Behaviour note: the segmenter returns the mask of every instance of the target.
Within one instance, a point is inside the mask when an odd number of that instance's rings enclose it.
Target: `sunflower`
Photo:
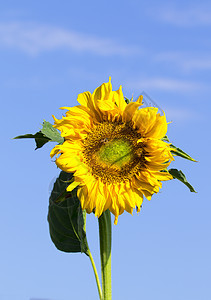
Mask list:
[[[59,120],[54,117],[55,123],[54,127],[58,129],[64,139],[64,143],[54,147],[50,154],[52,158],[56,154],[56,163],[59,168],[65,172],[74,174],[74,179],[67,188],[67,191],[71,191],[77,187],[77,195],[80,201],[82,209],[87,211],[87,213],[95,212],[96,217],[100,217],[102,213],[108,209],[115,215],[115,224],[117,224],[118,218],[125,210],[132,214],[134,207],[139,213],[143,200],[144,195],[149,201],[152,195],[158,192],[162,185],[161,181],[169,180],[173,178],[166,169],[174,158],[172,156],[170,150],[170,145],[162,140],[167,131],[167,124],[165,114],[161,116],[156,107],[147,107],[141,108],[143,96],[140,96],[137,101],[126,103],[123,95],[121,86],[117,91],[112,91],[112,85],[109,77],[109,82],[103,84],[92,93],[86,92],[79,94],[77,99],[80,105],[73,107],[63,107],[60,109],[67,109],[66,116]]]

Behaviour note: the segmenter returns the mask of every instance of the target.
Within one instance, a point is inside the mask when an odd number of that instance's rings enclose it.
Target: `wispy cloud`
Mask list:
[[[51,300],[48,298],[49,299],[45,298],[30,298],[30,300]]]
[[[182,3],[181,5],[183,6],[178,8],[174,7],[164,7],[157,10],[156,9],[156,13],[154,16],[155,18],[167,23],[172,24],[178,26],[186,27],[199,26],[207,26],[211,25],[211,7],[204,7],[201,5],[195,8],[192,4],[191,7],[185,7]]]
[[[197,121],[201,119],[201,116],[198,112],[198,114],[194,111],[190,109],[181,108],[175,107],[171,107],[165,106],[165,112],[168,119],[168,121],[188,121],[193,120]]]
[[[136,53],[138,50],[133,47],[129,47],[119,44],[111,39],[99,37],[88,35],[65,29],[52,26],[29,23],[14,22],[10,23],[0,23],[0,46],[6,47],[10,47],[15,49],[19,49],[31,55],[35,55],[46,51],[50,51],[58,49],[69,49],[76,52],[87,52],[105,56],[114,55],[130,55]]]
[[[156,90],[175,91],[180,92],[191,91],[199,89],[201,86],[200,84],[195,82],[168,78],[156,77],[158,78],[140,78],[140,79],[129,82],[128,81],[128,86],[136,90],[147,90],[145,89],[152,90]]]
[[[178,67],[183,69],[184,71],[203,70],[210,70],[211,68],[211,56],[205,55],[195,56],[191,53],[170,52],[166,52],[168,53],[162,53],[155,56],[155,60],[158,62],[172,62],[170,63],[178,66]]]
[[[51,300],[53,299],[41,298],[30,298],[30,300]]]

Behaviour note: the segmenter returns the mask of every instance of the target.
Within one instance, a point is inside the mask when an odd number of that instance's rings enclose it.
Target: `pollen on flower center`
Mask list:
[[[131,161],[133,157],[133,152],[132,145],[127,140],[121,139],[115,139],[111,141],[107,141],[107,143],[106,144],[101,146],[100,150],[96,153],[96,157],[99,161],[100,162],[104,163],[108,166],[110,166],[120,168]]]
[[[99,178],[105,183],[110,183],[126,181],[130,179],[136,172],[145,166],[145,154],[144,145],[137,142],[142,138],[140,134],[136,132],[131,125],[121,122],[103,122],[94,127],[91,133],[89,133],[83,143],[83,154],[85,162],[91,169],[92,174],[96,179]]]

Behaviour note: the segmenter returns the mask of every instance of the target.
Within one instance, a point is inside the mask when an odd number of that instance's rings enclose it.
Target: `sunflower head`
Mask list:
[[[74,181],[68,186],[67,191],[70,191],[77,187],[77,194],[82,206],[88,213],[94,212],[98,218],[108,208],[115,216],[115,225],[117,222],[118,216],[125,211],[132,213],[134,208],[140,211],[144,195],[149,201],[153,194],[158,192],[162,185],[161,181],[173,179],[166,169],[169,165],[173,158],[170,151],[170,145],[162,140],[167,131],[167,124],[165,114],[161,116],[157,108],[151,107],[141,108],[142,104],[142,95],[134,102],[126,103],[123,95],[121,86],[117,91],[112,91],[112,87],[110,79],[108,83],[104,83],[92,93],[86,92],[78,95],[78,99],[79,105],[74,107],[62,107],[67,110],[65,117],[59,120],[54,117],[55,123],[54,127],[61,131],[61,135],[65,140],[63,144],[55,146],[51,153],[51,157],[57,156],[56,163],[59,168],[68,173],[74,173]]]

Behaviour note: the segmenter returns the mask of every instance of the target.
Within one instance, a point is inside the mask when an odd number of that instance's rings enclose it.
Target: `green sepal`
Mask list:
[[[196,194],[196,192],[193,187],[187,180],[184,174],[181,170],[173,169],[169,169],[168,172],[172,175],[174,179],[177,179],[183,183],[188,187],[191,192],[195,192]]]
[[[64,252],[82,252],[89,256],[89,250],[87,241],[86,236],[86,212],[82,211],[81,207],[80,202],[77,197],[77,188],[70,192],[65,191],[67,187],[73,180],[73,174],[62,171],[61,172],[55,183],[49,199],[49,205],[48,218],[50,235],[53,242],[57,249]]]
[[[124,97],[126,103],[128,104],[132,101],[126,97]]]
[[[166,134],[162,139],[162,141],[170,142]]]
[[[196,160],[194,159],[189,155],[179,148],[175,146],[172,144],[170,144],[170,148],[172,149],[170,149],[172,154],[183,158],[185,159],[189,159],[188,160],[196,162]],[[167,136],[164,136],[162,140],[168,142],[170,142]]]
[[[42,130],[41,128],[41,131],[46,137],[50,139],[50,141],[57,142],[58,144],[62,144],[64,141],[64,139],[57,130],[58,129],[54,128],[50,122],[46,122],[44,119]]]
[[[189,160],[192,161],[196,162],[196,160],[194,159],[182,150],[179,148],[178,148],[172,144],[170,146],[172,154],[177,155],[175,156],[179,156],[181,157]]]
[[[58,144],[62,144],[64,141],[64,139],[57,130],[57,129],[54,128],[50,122],[47,122],[44,120],[42,129],[38,132],[35,134],[27,134],[18,136],[13,139],[15,139],[34,138],[36,143],[36,149],[40,148],[48,142],[50,141],[53,142],[57,142]]]

